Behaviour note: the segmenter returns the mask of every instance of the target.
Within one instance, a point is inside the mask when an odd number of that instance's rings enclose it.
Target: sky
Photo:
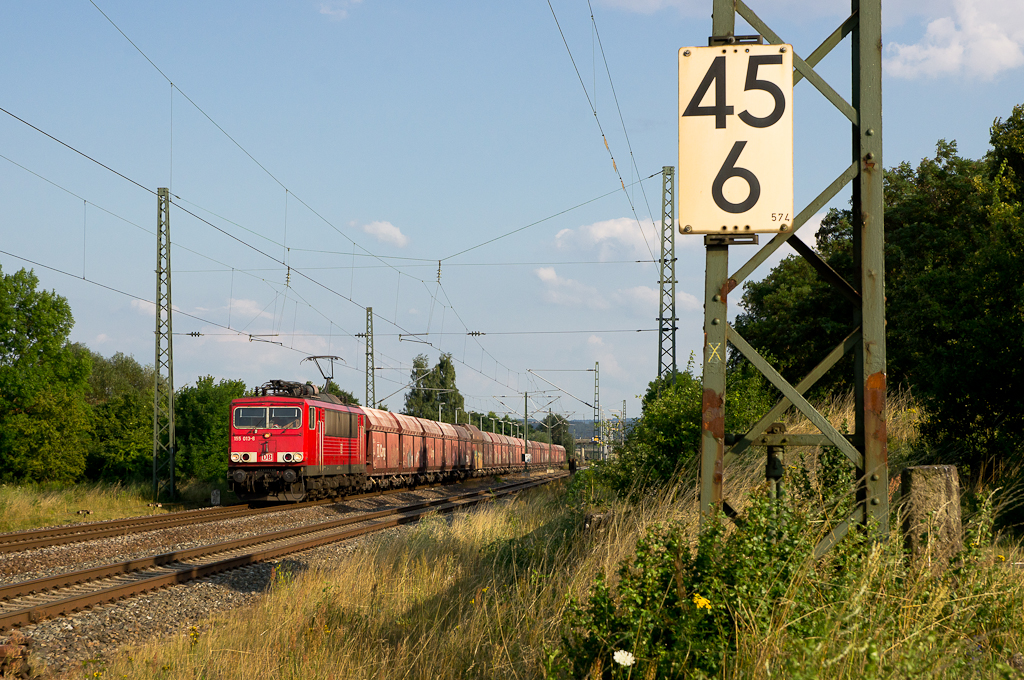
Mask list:
[[[551,410],[573,419],[592,418],[595,362],[600,365],[600,399],[605,418],[639,415],[639,397],[658,370],[658,274],[661,168],[677,164],[677,50],[707,44],[711,0],[534,0],[510,3],[395,0],[297,0],[234,2],[87,0],[41,3],[17,0],[0,4],[0,109],[0,195],[0,265],[5,273],[32,267],[44,287],[68,298],[76,321],[70,338],[107,357],[119,351],[153,363],[157,187],[170,187],[175,387],[208,375],[259,385],[271,378],[323,382],[307,354],[338,354],[335,381],[364,400],[366,306],[373,308],[376,398],[399,411],[414,356],[451,352],[468,409],[522,414],[525,390],[533,413]],[[956,140],[963,155],[977,158],[987,151],[990,125],[1024,101],[1024,0],[900,0],[883,3],[884,166],[932,156],[938,139]],[[794,179],[798,210],[849,165],[849,123],[804,80],[794,93]],[[801,55],[807,55],[846,18],[850,5],[830,0],[749,1],[750,6]],[[676,237],[679,366],[702,347],[703,246],[701,237]],[[849,38],[816,68],[849,101]],[[732,248],[734,269],[752,250]],[[817,216],[799,233],[811,243]],[[828,205],[846,207],[848,189]],[[775,256],[754,275],[761,278],[781,256]]]

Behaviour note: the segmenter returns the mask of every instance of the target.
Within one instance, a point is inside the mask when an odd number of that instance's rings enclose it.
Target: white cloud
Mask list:
[[[132,299],[130,303],[131,309],[140,313],[146,316],[153,317],[155,316],[155,304],[149,301],[140,300],[136,299]]]
[[[533,271],[545,286],[544,299],[548,302],[553,304],[571,306],[581,306],[593,309],[607,309],[610,305],[600,294],[597,289],[575,280],[560,277],[552,267],[543,267]]]
[[[319,6],[319,14],[327,16],[332,20],[339,21],[348,17],[348,10],[362,2],[362,0],[328,0],[330,1],[321,2]]]
[[[651,252],[660,252],[660,245],[657,239],[660,225],[656,228],[652,221],[646,220],[637,221],[631,218],[615,218],[572,229],[563,229],[556,234],[555,241],[556,247],[562,250],[597,252],[598,259],[602,261],[625,259],[642,259],[651,260]]]
[[[886,47],[887,56],[884,63],[888,74],[902,78],[958,76],[990,80],[1001,72],[1024,65],[1024,3],[1019,1],[995,0],[954,0],[952,16],[941,16],[928,22],[925,34],[919,42],[910,45],[891,43]]]
[[[375,238],[380,242],[390,244],[399,247],[404,247],[408,242],[408,238],[403,234],[399,228],[386,221],[375,221],[363,226],[362,230]]]
[[[656,312],[660,294],[659,291],[649,287],[640,285],[631,288],[621,289],[615,293],[615,300],[621,303],[634,308],[638,307],[643,308],[652,309]],[[646,311],[645,309],[641,309],[637,311]]]
[[[102,344],[106,343],[109,339],[108,335],[104,333],[100,333],[95,337],[94,342],[96,344]]]
[[[269,306],[264,303],[260,303],[254,300],[244,299],[232,299],[229,301],[232,318],[236,320],[233,325],[238,326],[237,319],[246,319],[246,320],[259,318],[270,319],[274,319],[274,305]]]
[[[679,290],[677,286],[676,295],[677,314],[680,310],[685,311],[697,311],[702,309],[702,305],[699,299],[693,295]]]
[[[602,373],[606,376],[624,377],[625,373],[618,362],[616,355],[616,348],[607,344],[600,336],[592,335],[587,338],[587,344],[590,350],[590,357],[599,362]]]

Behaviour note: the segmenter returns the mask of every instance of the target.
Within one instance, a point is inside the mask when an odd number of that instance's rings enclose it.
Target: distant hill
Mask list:
[[[594,428],[592,420],[570,420],[569,423],[569,429],[575,439],[591,439],[594,435]],[[627,431],[632,427],[636,419],[627,419]]]

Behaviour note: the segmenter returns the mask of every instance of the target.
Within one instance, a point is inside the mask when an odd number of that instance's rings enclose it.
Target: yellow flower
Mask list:
[[[698,609],[704,608],[710,611],[711,609],[711,604],[709,599],[703,597],[699,594],[695,593],[692,600]]]
[[[997,559],[998,558],[1000,562],[1002,562],[1006,560],[1005,556],[1000,554],[1001,555],[997,555]]]

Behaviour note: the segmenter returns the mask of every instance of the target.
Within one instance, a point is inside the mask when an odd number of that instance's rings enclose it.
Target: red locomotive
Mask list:
[[[297,501],[434,482],[453,481],[520,470],[524,464],[561,465],[566,460],[563,446],[527,441],[525,451],[523,440],[483,431],[469,424],[449,424],[363,407],[345,405],[334,395],[323,393],[314,385],[274,380],[261,387],[261,396],[239,398],[232,402],[230,456],[228,479],[232,490],[242,499],[254,501]]]

